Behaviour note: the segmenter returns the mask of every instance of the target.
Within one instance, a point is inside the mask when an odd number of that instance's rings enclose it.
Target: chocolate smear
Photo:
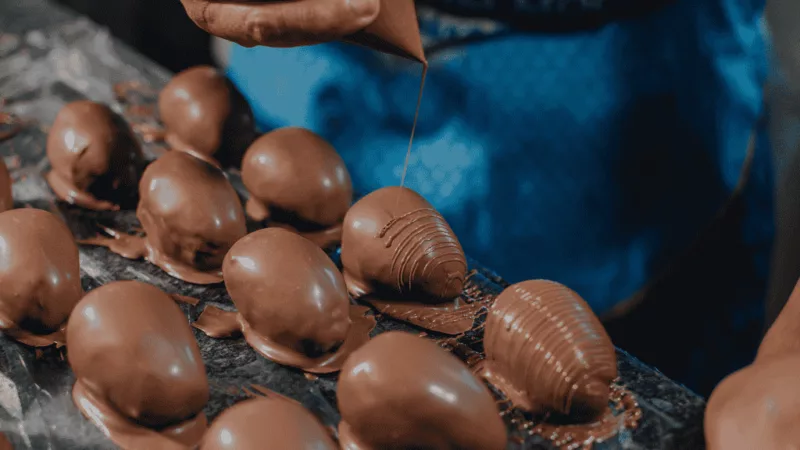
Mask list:
[[[381,0],[380,13],[373,23],[365,29],[345,38],[346,42],[362,45],[376,50],[420,62],[427,66],[427,62],[423,48],[414,0]]]
[[[471,329],[475,315],[481,307],[457,300],[462,291],[466,277],[467,265],[463,251],[454,233],[441,215],[419,195],[410,189],[399,187],[386,187],[378,190],[361,199],[348,212],[343,223],[342,262],[347,289],[354,298],[370,303],[386,314],[432,331],[457,335]]]
[[[224,256],[233,244],[247,233],[244,213],[236,192],[222,171],[206,162],[181,152],[168,152],[148,166],[139,185],[141,195],[136,214],[144,231],[145,237],[131,236],[111,230],[112,238],[97,237],[80,242],[84,244],[105,246],[122,256],[134,259],[142,256],[174,277],[194,284],[214,284],[222,281],[221,267]]]
[[[63,328],[70,314],[83,295],[81,283],[78,251],[71,233],[64,223],[51,213],[41,210],[25,208],[0,213],[0,239],[2,250],[0,254],[0,313],[0,329],[7,336],[29,346],[41,347],[64,344]]]
[[[610,383],[617,377],[616,354],[610,339],[599,321],[584,300],[567,287],[551,281],[535,280],[512,285],[496,298],[486,322],[484,344],[486,354],[483,376],[502,391],[518,407],[536,414],[551,413],[562,415],[581,421],[590,421],[602,416],[609,408]]]
[[[344,361],[350,354],[369,340],[369,334],[376,324],[374,318],[365,317],[366,308],[350,305],[344,281],[336,266],[320,248],[304,238],[282,229],[268,228],[249,234],[234,245],[225,258],[223,270],[226,287],[239,312],[238,318],[244,338],[261,355],[280,364],[296,367],[311,373],[330,373],[339,371]],[[202,327],[213,329],[208,316]]]
[[[500,450],[506,448],[507,438],[505,426],[498,414],[496,404],[486,386],[475,377],[467,366],[432,342],[408,333],[390,332],[380,335],[352,354],[345,364],[340,375],[337,396],[342,419],[339,429],[342,448],[364,450],[422,448],[434,450]]]
[[[223,412],[213,423],[204,438],[199,450],[259,450],[263,449],[288,450],[338,450],[339,448],[329,435],[325,427],[315,418],[313,414],[297,403],[274,397],[267,397],[242,401]]]
[[[166,128],[166,140],[174,150],[185,151],[214,163],[218,163],[223,167],[240,167],[242,156],[248,147],[256,137],[254,116],[250,107],[242,95],[228,79],[215,68],[208,66],[196,66],[188,69],[174,76],[160,93],[158,103],[160,117]]]
[[[351,179],[344,162],[334,148],[320,136],[307,129],[291,127],[276,130],[262,136],[253,143],[245,155],[242,167],[242,179],[250,195],[246,207],[247,216],[257,221],[268,220],[270,225],[294,231],[325,248],[331,247],[341,240],[341,224],[353,198],[353,189]]]
[[[209,387],[204,366],[195,338],[180,309],[169,295],[154,286],[134,281],[122,281],[107,284],[87,294],[72,313],[67,329],[68,361],[77,379],[73,391],[73,399],[79,410],[114,442],[124,449],[162,448],[187,449],[198,443],[206,429],[206,418],[202,411],[209,397]]]
[[[47,155],[52,169],[45,177],[58,198],[81,207],[94,210],[116,210],[122,207],[133,207],[136,203],[137,185],[145,164],[143,153],[129,125],[106,105],[89,101],[77,101],[66,105],[59,112],[48,135],[47,144]]]

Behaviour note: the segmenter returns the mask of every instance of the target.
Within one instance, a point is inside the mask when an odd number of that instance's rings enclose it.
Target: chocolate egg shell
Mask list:
[[[603,327],[586,302],[572,290],[555,282],[535,280],[512,285],[498,296],[486,321],[484,344],[488,379],[504,391],[518,407],[535,412],[553,412],[579,418],[594,418],[608,410],[610,382],[617,377],[615,349]]]
[[[730,375],[717,386],[710,397],[706,411],[704,428],[707,448],[711,450],[737,450],[794,448],[800,440],[800,431],[796,425],[800,419],[800,388],[797,383],[797,377],[800,372],[800,356],[793,354],[756,363]]]
[[[137,423],[152,427],[164,427],[183,421],[201,412],[209,397],[209,389],[204,366],[196,341],[185,317],[171,297],[156,287],[135,281],[122,281],[108,284],[89,292],[73,311],[67,329],[68,360],[77,379],[98,402],[106,403],[121,414]],[[83,401],[77,404],[85,410]]]
[[[47,144],[47,153],[52,169],[47,178],[56,195],[61,199],[85,208],[97,210],[105,210],[135,206],[138,180],[144,167],[144,159],[141,148],[128,124],[106,105],[89,101],[79,101],[68,104],[60,110],[48,135]]]
[[[485,385],[476,378],[467,366],[432,342],[407,333],[389,332],[380,335],[352,354],[343,367],[339,380],[337,395],[339,409],[341,413],[340,436],[342,448],[362,450],[423,448],[433,450],[500,450],[506,447],[507,436],[505,427],[499,416],[495,402]]]
[[[50,212],[33,209],[18,209],[0,213],[0,329],[13,334],[20,333],[46,334],[57,330],[68,318],[73,309],[84,294],[81,286],[78,250],[71,233],[65,224]]]
[[[215,421],[206,433],[199,450],[259,450],[263,449],[286,450],[338,450],[339,447],[335,444],[327,431],[312,414],[300,405],[287,400],[260,398],[241,402],[223,412]]]
[[[342,240],[342,263],[348,289],[355,298],[373,294],[384,299],[411,299],[422,302],[439,303],[455,298],[461,293],[466,275],[467,265],[461,245],[452,230],[442,216],[422,197],[410,189],[399,187],[388,187],[377,190],[358,201],[349,210],[344,220]]]
[[[251,196],[248,205],[248,215],[256,220],[268,219],[290,225],[300,231],[315,231],[341,223],[352,201],[353,191],[351,179],[344,162],[333,147],[321,137],[307,129],[290,127],[276,130],[262,136],[253,143],[246,153],[242,168],[243,181]]]
[[[221,170],[205,162],[183,152],[168,152],[147,167],[140,183],[140,200],[137,210],[137,215],[146,234],[149,259],[172,275],[186,281],[204,284],[222,281],[220,270],[225,255],[232,245],[247,233],[244,214],[238,195]],[[207,272],[209,276],[204,278],[192,271]]]
[[[280,229],[268,228],[249,234],[234,245],[225,258],[223,273],[227,289],[243,320],[243,334],[252,347],[267,357],[280,363],[310,369],[317,365],[317,359],[322,358],[344,342],[351,326],[349,298],[340,272],[327,255],[313,243],[293,233]]]
[[[243,154],[256,137],[254,117],[251,109],[242,95],[226,77],[214,68],[209,66],[198,66],[186,70],[174,76],[160,93],[158,104],[160,116],[166,128],[168,143],[176,150],[188,151],[204,158],[216,160],[222,166],[239,168]]]

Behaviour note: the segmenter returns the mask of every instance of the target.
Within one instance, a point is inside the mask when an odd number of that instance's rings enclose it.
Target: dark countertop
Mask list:
[[[110,103],[118,112],[127,112],[112,92],[114,83],[136,81],[158,89],[171,74],[111,38],[107,31],[45,0],[0,1],[0,100],[5,100],[5,109],[29,121],[25,129],[9,141],[0,143],[0,151],[13,175],[16,206],[34,206],[61,214],[77,235],[87,234],[90,224],[99,220],[123,228],[130,227],[136,221],[132,212],[106,214],[91,213],[55,203],[42,175],[47,168],[45,142],[47,129],[63,103],[83,98]],[[0,430],[9,435],[17,448],[54,449],[101,449],[114,447],[101,432],[85,420],[72,404],[69,391],[74,378],[67,365],[53,349],[38,355],[31,350],[0,337]],[[212,420],[225,408],[246,396],[241,388],[255,383],[300,400],[330,425],[339,421],[335,405],[335,376],[309,380],[299,372],[276,365],[257,356],[242,340],[212,340],[196,332],[211,384],[211,399],[205,411]],[[690,449],[703,447],[702,423],[704,400],[621,350],[618,354],[621,383],[633,392],[644,413],[638,429],[623,433],[615,440],[596,446],[601,449]],[[128,261],[99,248],[81,247],[82,279],[87,290],[118,279],[135,279],[153,284],[169,292],[201,298],[200,306],[182,306],[189,319],[195,320],[206,303],[228,308],[232,305],[223,287],[198,287],[175,280],[143,261]],[[474,273],[470,281],[489,294],[501,292],[503,280],[470,260]],[[551,448],[539,438],[530,436],[524,444],[509,443],[509,448]],[[411,328],[382,318],[377,331]],[[164,151],[157,145],[147,144],[147,155],[152,158]]]

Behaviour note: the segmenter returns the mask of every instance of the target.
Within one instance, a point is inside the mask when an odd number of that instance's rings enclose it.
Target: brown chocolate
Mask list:
[[[223,270],[226,287],[239,312],[242,332],[248,343],[263,356],[282,364],[297,367],[313,373],[328,373],[338,371],[349,354],[369,340],[369,333],[375,325],[374,319],[364,317],[365,311],[351,308],[343,278],[335,265],[319,247],[302,237],[282,229],[268,228],[250,234],[235,244],[224,259]]]
[[[204,438],[199,450],[259,450],[263,449],[286,450],[335,450],[339,449],[321,423],[308,411],[297,403],[276,398],[261,398],[243,401],[224,411],[214,422]]]
[[[392,54],[420,62],[427,66],[427,61],[424,54],[414,0],[381,0],[380,12],[378,16],[370,26],[346,38],[345,41],[372,48],[379,51]]]
[[[434,317],[438,312],[425,310],[426,306],[434,305],[440,309],[445,308],[449,317],[460,317],[460,323],[446,319],[450,331],[456,323],[462,324],[457,333],[469,330],[473,321],[456,310],[471,306],[452,301],[461,294],[466,276],[467,264],[463,251],[454,233],[441,215],[419,195],[410,189],[399,187],[386,187],[378,190],[361,199],[348,212],[343,223],[342,250],[342,261],[345,279],[350,294],[357,299],[404,303],[402,313],[394,316],[434,331],[448,332],[431,320],[413,321],[412,317]],[[420,312],[408,311],[409,301],[418,306]],[[378,305],[387,315],[392,312]]]
[[[61,330],[73,309],[83,295],[80,278],[79,255],[71,232],[63,222],[49,212],[33,209],[18,209],[0,213],[0,303],[0,329],[7,335],[25,344],[33,346],[45,346],[64,342]]]
[[[343,368],[339,380],[337,397],[342,419],[339,429],[342,448],[361,450],[422,448],[433,450],[480,450],[505,449],[507,438],[505,426],[499,416],[495,402],[485,385],[475,378],[467,366],[431,341],[407,333],[390,332],[380,335],[352,354]]]
[[[47,143],[47,153],[52,169],[47,175],[47,180],[58,198],[72,204],[95,210],[113,210],[122,207],[133,207],[136,203],[137,185],[144,166],[143,153],[129,125],[106,105],[88,101],[78,101],[65,105],[58,114],[48,136]]]
[[[581,420],[596,419],[608,411],[610,384],[617,376],[617,370],[615,350],[605,330],[586,302],[576,293],[563,285],[550,281],[537,280],[521,282],[510,287],[497,297],[486,322],[484,345],[486,356],[484,375],[489,381],[503,391],[516,406],[535,413],[555,413]]]
[[[208,284],[222,281],[221,268],[224,257],[233,244],[246,234],[245,218],[240,201],[234,189],[221,170],[203,161],[181,152],[169,152],[148,166],[140,183],[140,199],[137,214],[146,235],[147,259],[175,277],[191,283]]]
[[[797,376],[800,371],[800,355],[788,354],[779,358],[769,358],[763,361],[759,361],[727,377],[716,387],[709,400],[705,414],[704,428],[707,448],[711,450],[737,450],[794,448],[800,440],[800,430],[796,425],[800,419],[800,389],[797,384]]]
[[[0,434],[0,450],[13,450],[13,446],[12,444],[5,434],[1,433]]]
[[[4,161],[0,157],[0,213],[14,208],[12,190],[13,181],[7,166]]]
[[[208,66],[198,66],[186,70],[174,76],[160,93],[158,103],[160,116],[166,128],[166,140],[173,149],[192,153],[199,157],[212,161],[216,161],[224,167],[239,167],[244,153],[256,136],[254,119],[252,111],[246,100],[228,79],[215,68]]]
[[[190,447],[198,443],[206,429],[206,420],[202,410],[209,398],[209,388],[204,366],[196,341],[183,313],[170,296],[154,286],[134,281],[121,281],[105,285],[87,294],[71,314],[67,330],[68,360],[77,379],[73,391],[73,398],[78,409],[116,443],[125,449]]]
[[[242,179],[250,195],[246,208],[248,216],[257,221],[269,220],[271,224],[294,230],[325,248],[339,242],[341,235],[341,223],[352,202],[353,190],[350,176],[343,161],[334,148],[320,136],[303,128],[290,127],[276,130],[264,135],[254,142],[245,155],[242,167]]]

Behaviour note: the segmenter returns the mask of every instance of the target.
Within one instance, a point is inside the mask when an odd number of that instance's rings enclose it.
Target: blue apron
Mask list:
[[[681,256],[732,196],[740,180],[750,138],[762,113],[762,87],[766,74],[766,50],[760,25],[764,0],[680,0],[653,12],[571,32],[530,32],[490,20],[458,18],[420,7],[420,19],[430,63],[417,134],[405,182],[443,213],[459,237],[467,253],[511,282],[534,278],[554,279],[574,288],[601,314],[634,295]],[[250,100],[262,129],[297,125],[315,130],[331,141],[346,161],[358,191],[365,192],[400,182],[420,78],[420,66],[343,43],[294,49],[233,48],[228,74]],[[750,279],[734,281],[763,287],[773,230],[770,155],[765,135],[759,133],[745,191],[747,210],[741,236],[757,261]]]

